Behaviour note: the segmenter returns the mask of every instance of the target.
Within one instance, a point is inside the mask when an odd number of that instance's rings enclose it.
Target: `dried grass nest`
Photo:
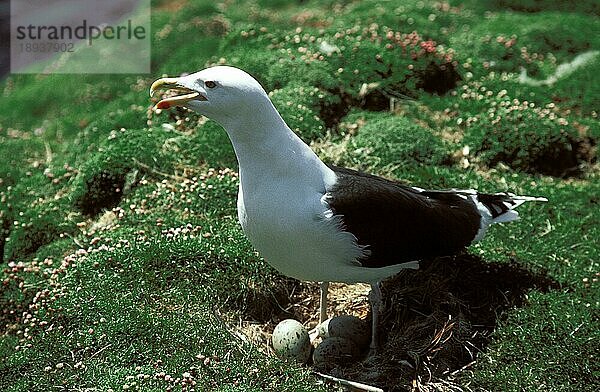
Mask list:
[[[456,391],[463,389],[454,381],[459,373],[475,363],[478,353],[484,349],[499,320],[512,308],[526,305],[527,293],[533,289],[544,291],[560,288],[559,284],[550,278],[542,271],[529,271],[513,260],[503,263],[486,261],[475,255],[464,253],[459,255],[421,261],[419,270],[408,270],[384,281],[381,286],[383,297],[379,327],[380,351],[375,355],[367,357],[367,351],[363,360],[345,365],[311,365],[316,372],[381,388],[388,392],[399,391]],[[302,320],[308,328],[316,326],[319,296],[317,285],[285,278],[276,285],[281,291],[268,317],[239,323],[234,328],[236,335],[253,343],[267,355],[274,355],[271,345],[271,335],[278,322],[287,318]],[[330,287],[329,304],[330,315],[351,314],[370,321],[370,309],[367,299],[369,286],[365,284],[347,285],[333,283]],[[256,302],[261,304],[264,313],[266,298],[257,298]]]
[[[381,315],[379,353],[361,362],[344,367],[321,368],[316,370],[341,378],[378,386],[388,391],[419,390],[437,390],[461,370],[473,364],[479,351],[485,346],[498,321],[506,310],[526,304],[526,292],[532,289],[547,291],[552,288],[558,288],[558,284],[542,273],[531,272],[512,262],[503,264],[487,262],[472,254],[463,254],[455,256],[439,258],[422,262],[419,271],[407,271],[385,281],[382,286],[384,302]]]

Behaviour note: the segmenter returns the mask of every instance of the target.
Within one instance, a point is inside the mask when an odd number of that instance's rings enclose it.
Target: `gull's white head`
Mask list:
[[[150,88],[150,96],[154,95],[158,89],[168,89],[181,94],[163,99],[155,105],[160,109],[165,109],[175,106],[183,106],[218,122],[226,128],[234,127],[240,123],[251,121],[256,118],[258,113],[271,113],[274,109],[267,94],[258,81],[241,69],[229,66],[214,66],[189,75],[177,78],[162,78],[155,81]]]

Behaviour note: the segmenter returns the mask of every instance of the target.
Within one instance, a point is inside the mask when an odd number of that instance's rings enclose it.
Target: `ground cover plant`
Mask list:
[[[341,390],[314,374],[315,370],[390,390],[495,391],[594,391],[598,389],[600,344],[600,182],[598,164],[600,85],[596,76],[600,63],[600,26],[597,2],[499,1],[278,1],[225,2],[189,1],[153,1],[152,75],[10,75],[1,81],[0,127],[0,391],[92,390],[111,391]],[[163,74],[174,76],[216,64],[232,64],[250,71],[264,86],[289,125],[325,160],[424,187],[465,188],[546,196],[549,203],[522,206],[522,221],[493,227],[485,239],[460,256],[425,261],[421,270],[408,272],[384,282],[383,346],[380,354],[364,362],[315,368],[284,362],[271,353],[269,336],[277,322],[288,317],[315,324],[318,286],[280,276],[254,252],[238,226],[236,213],[237,163],[225,132],[215,123],[184,110],[154,111],[147,95],[150,82]],[[363,290],[337,285],[332,292],[332,312],[369,317]]]

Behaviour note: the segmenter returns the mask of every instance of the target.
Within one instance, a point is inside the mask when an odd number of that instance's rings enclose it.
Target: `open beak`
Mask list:
[[[158,109],[167,109],[173,106],[183,106],[188,102],[192,100],[207,101],[207,98],[199,92],[186,87],[181,84],[179,78],[162,78],[153,82],[150,88],[150,97],[153,97],[158,90],[167,90],[178,93],[177,95],[162,99],[154,106]]]

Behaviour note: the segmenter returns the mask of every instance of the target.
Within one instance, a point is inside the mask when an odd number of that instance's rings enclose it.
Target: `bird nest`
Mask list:
[[[340,365],[331,364],[313,367],[318,372],[379,387],[387,391],[422,390],[453,390],[453,381],[464,370],[475,364],[479,352],[483,350],[499,319],[511,308],[526,305],[526,292],[532,289],[546,291],[559,285],[544,274],[529,271],[512,262],[503,264],[487,262],[474,255],[464,254],[456,256],[440,258],[421,262],[420,270],[404,272],[384,281],[382,285],[383,301],[379,329],[380,349],[378,353],[355,363]],[[251,323],[240,329],[266,352],[272,353],[269,343],[270,334],[279,320],[290,317],[303,321],[310,327],[315,326],[318,309],[318,290],[314,285],[300,284],[291,293],[291,301],[284,311],[267,323]],[[353,314],[370,321],[367,285],[333,285],[330,290],[330,314]]]

